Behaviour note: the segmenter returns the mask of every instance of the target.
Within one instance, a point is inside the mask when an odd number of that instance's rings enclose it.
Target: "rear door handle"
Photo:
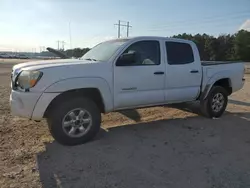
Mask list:
[[[155,75],[163,75],[164,73],[165,72],[157,71],[159,72],[154,72]]]
[[[191,70],[190,73],[199,73],[199,71],[197,70]]]

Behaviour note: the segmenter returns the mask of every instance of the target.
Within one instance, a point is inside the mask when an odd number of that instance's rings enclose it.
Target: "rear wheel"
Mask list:
[[[223,87],[219,86],[214,86],[210,91],[206,99],[201,101],[201,108],[204,115],[210,118],[216,117],[215,118],[222,116],[227,106],[228,100],[228,94],[226,90]]]
[[[74,98],[72,99],[65,99],[65,102],[60,103],[53,107],[47,119],[50,131],[55,140],[60,143],[64,145],[75,145],[82,144],[92,139],[98,132],[100,128],[101,114],[97,106],[91,99],[83,98]]]

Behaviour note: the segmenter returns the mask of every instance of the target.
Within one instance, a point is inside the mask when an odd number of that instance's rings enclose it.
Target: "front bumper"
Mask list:
[[[12,90],[10,97],[10,101],[11,111],[12,115],[23,117],[31,119],[32,118],[32,114],[36,104],[41,95],[41,93],[22,92],[14,90]]]
[[[47,108],[53,99],[61,93],[38,93],[26,92],[22,92],[14,90],[12,90],[10,97],[10,103],[12,115],[18,116],[35,120],[41,120],[44,116],[44,114]]]

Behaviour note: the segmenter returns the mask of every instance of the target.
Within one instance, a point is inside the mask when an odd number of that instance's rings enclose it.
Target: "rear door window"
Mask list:
[[[193,51],[191,45],[187,43],[175,42],[167,42],[165,43],[166,47],[168,63],[170,65],[177,65],[186,64],[194,62],[194,58]]]

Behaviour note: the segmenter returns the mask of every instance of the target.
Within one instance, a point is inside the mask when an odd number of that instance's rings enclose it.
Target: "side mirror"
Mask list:
[[[130,53],[132,52],[128,53],[125,53],[121,55],[118,59],[116,63],[117,66],[128,66],[135,63],[136,61],[136,53],[134,52]]]

